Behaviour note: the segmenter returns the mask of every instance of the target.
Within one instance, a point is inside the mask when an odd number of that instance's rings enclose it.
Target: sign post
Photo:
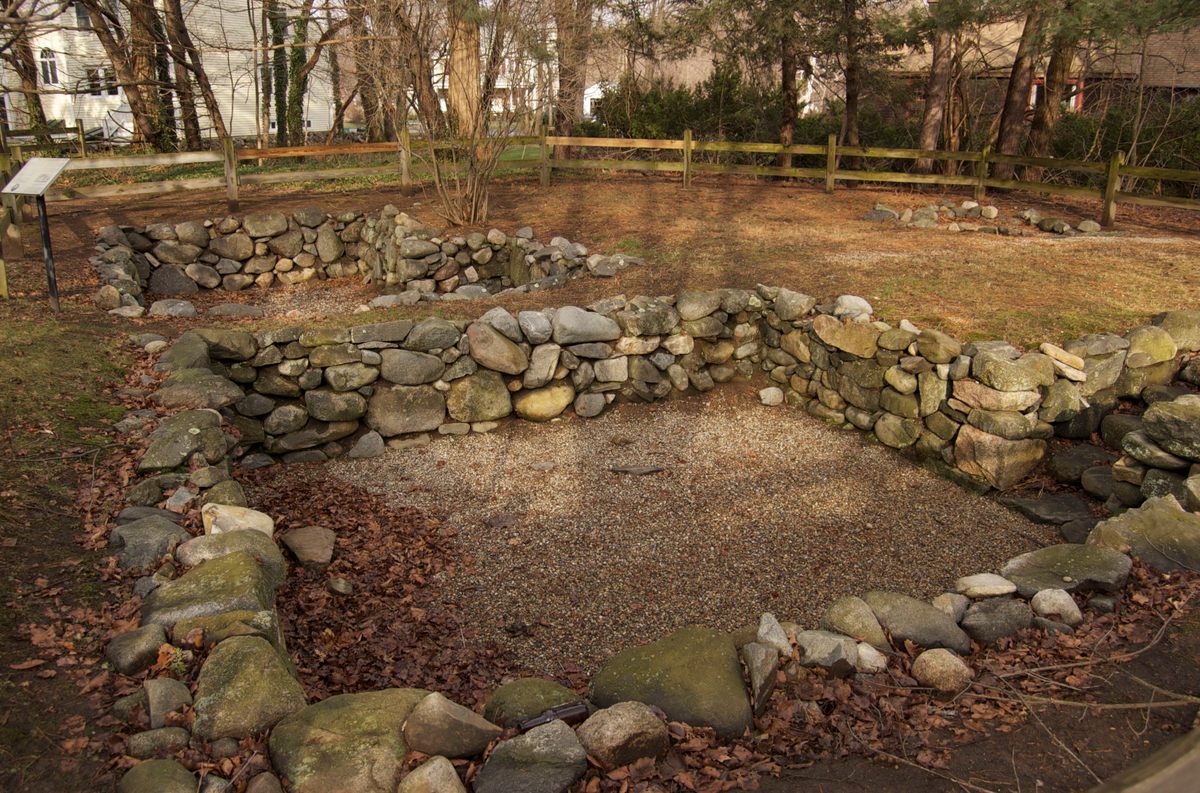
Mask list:
[[[0,194],[27,196],[35,196],[38,209],[44,259],[46,268],[51,307],[56,313],[60,310],[58,290],[48,222],[48,214],[44,194],[70,162],[68,158],[39,158],[35,157],[28,160],[8,184],[1,190]]]

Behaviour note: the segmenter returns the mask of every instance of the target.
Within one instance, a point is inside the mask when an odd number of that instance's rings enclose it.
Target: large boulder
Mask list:
[[[151,401],[164,408],[171,409],[185,408],[190,409],[219,409],[233,404],[244,398],[245,394],[239,386],[227,378],[205,369],[181,369],[172,373],[159,389],[151,395]]]
[[[1172,495],[1147,499],[1141,506],[1098,524],[1088,536],[1087,545],[1132,554],[1157,571],[1200,570],[1200,515],[1186,511]]]
[[[201,328],[194,332],[206,342],[211,357],[219,360],[246,361],[253,357],[258,350],[258,345],[253,335],[247,331],[213,328]]]
[[[110,536],[110,545],[118,551],[118,565],[124,569],[142,568],[156,563],[164,556],[189,539],[189,533],[175,523],[160,516],[152,515],[114,528]]]
[[[457,421],[471,423],[496,420],[508,416],[512,411],[511,397],[505,382],[497,372],[489,370],[480,370],[474,374],[455,380],[451,385],[446,401],[446,405],[449,415]]]
[[[879,330],[868,324],[851,321],[843,322],[829,315],[821,315],[814,318],[811,329],[823,343],[862,358],[873,357],[878,349]]]
[[[288,227],[287,217],[282,212],[264,212],[250,214],[244,217],[242,224],[242,228],[249,236],[257,238],[272,237],[286,232]]]
[[[699,726],[711,726],[724,736],[739,737],[751,724],[751,709],[733,640],[728,634],[699,626],[687,626],[654,643],[627,649],[613,656],[591,680],[591,698],[598,706],[607,707],[624,701],[638,701],[659,707],[672,719]]]
[[[195,776],[175,759],[150,759],[137,764],[124,774],[117,786],[117,793],[195,793],[198,784]]]
[[[402,385],[420,385],[434,382],[442,376],[446,367],[439,357],[425,353],[399,349],[388,349],[381,352],[380,376],[385,380]]]
[[[554,341],[561,345],[617,340],[621,335],[620,326],[613,320],[603,315],[572,306],[566,306],[556,311],[552,324]]]
[[[196,717],[191,730],[196,737],[210,741],[222,738],[243,738],[273,726],[284,718],[304,708],[307,701],[302,687],[292,676],[280,655],[268,641],[256,636],[240,636],[227,639],[216,645],[203,665],[197,679],[194,706]]]
[[[426,318],[413,327],[406,337],[404,343],[404,348],[420,352],[428,352],[432,350],[442,350],[455,346],[461,334],[455,324],[440,318]]]
[[[963,629],[976,641],[984,645],[991,644],[1031,625],[1033,616],[1030,606],[1023,600],[1005,597],[991,597],[971,604],[966,611],[960,623]]]
[[[1131,568],[1131,559],[1124,554],[1109,548],[1094,545],[1060,544],[1035,550],[1010,559],[1001,569],[1001,575],[1016,585],[1018,593],[1023,597],[1030,598],[1043,589],[1062,589],[1068,591],[1089,591],[1116,592],[1124,583]]]
[[[920,684],[944,693],[958,693],[969,685],[973,676],[972,671],[960,657],[948,650],[938,648],[923,651],[914,661],[912,668],[912,675]]]
[[[376,386],[368,405],[365,420],[369,427],[385,437],[408,433],[423,432],[436,429],[444,420],[446,413],[446,401],[440,392],[428,385],[410,386]]]
[[[1039,465],[1045,454],[1047,446],[1045,441],[1033,439],[1010,440],[984,432],[970,425],[963,425],[956,437],[954,450],[956,463],[959,469],[970,475],[983,479],[995,489],[1005,490],[1020,482]]]
[[[961,654],[970,652],[970,639],[958,626],[952,617],[926,602],[898,593],[882,591],[870,591],[861,598],[873,611],[882,627],[888,631],[894,641],[901,642],[907,639],[924,648],[946,648]]]
[[[403,736],[410,749],[431,755],[439,755],[451,758],[468,758],[482,753],[491,741],[501,735],[502,729],[439,693],[431,693],[413,709],[404,725]]]
[[[821,629],[846,635],[885,651],[890,650],[890,645],[875,613],[865,601],[856,596],[843,596],[828,606],[820,621]]]
[[[195,453],[200,451],[211,464],[218,461],[225,455],[226,443],[220,428],[221,420],[219,414],[212,410],[188,410],[174,415],[164,420],[150,435],[151,443],[139,461],[138,470],[142,472],[163,471],[179,467]]]
[[[304,708],[279,722],[271,733],[269,744],[272,763],[277,770],[288,778],[294,793],[324,793],[335,790],[345,793],[394,793],[408,748],[400,731],[411,710],[430,693],[421,689],[399,688],[334,696]]]
[[[241,610],[257,611],[270,609],[274,602],[274,593],[270,576],[256,559],[244,552],[237,552],[202,563],[177,579],[162,584],[147,596],[142,608],[143,623],[170,626],[181,620]]]
[[[507,727],[513,727],[550,709],[561,705],[577,703],[583,701],[578,694],[555,682],[539,678],[519,678],[499,685],[485,705],[484,716],[488,721]]]
[[[182,543],[175,551],[175,557],[183,566],[194,567],[208,561],[239,552],[245,553],[258,561],[269,581],[275,585],[282,584],[286,577],[287,567],[281,552],[270,535],[254,529],[242,529],[198,536]]]
[[[1142,414],[1143,430],[1166,451],[1191,460],[1200,460],[1200,396],[1189,395],[1167,402],[1155,402]]]
[[[560,415],[575,399],[575,388],[568,382],[559,382],[541,388],[520,391],[513,398],[513,409],[519,417],[532,421],[547,421]]]
[[[466,333],[469,344],[470,354],[480,366],[507,374],[514,375],[524,372],[529,366],[529,361],[525,352],[516,344],[492,325],[482,322],[475,322],[469,326]]]
[[[664,754],[669,747],[669,734],[666,726],[659,716],[648,706],[639,702],[623,702],[598,711],[591,715],[577,730],[578,738],[589,756],[594,757],[606,771],[630,764],[642,758],[653,758]]]
[[[235,261],[244,261],[250,258],[254,253],[254,242],[247,234],[240,232],[235,233],[213,239],[209,245],[209,252],[219,257]]]
[[[571,728],[561,721],[555,721],[531,730],[524,735],[502,742],[493,750],[474,781],[475,793],[563,793],[583,775],[587,767],[586,753]]]

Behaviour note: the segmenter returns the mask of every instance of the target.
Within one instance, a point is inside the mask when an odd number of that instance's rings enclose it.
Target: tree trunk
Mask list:
[[[592,23],[592,0],[555,0],[553,10],[557,39],[558,93],[555,109],[555,132],[561,136],[570,136],[575,124],[583,119],[584,93]]]
[[[47,121],[38,88],[38,68],[29,39],[25,34],[15,39],[9,51],[3,54],[3,60],[11,66],[20,79],[20,91],[24,100],[26,114],[28,118],[28,126],[33,132],[39,143],[50,144],[52,140],[48,130]]]
[[[940,139],[948,97],[952,66],[951,50],[952,38],[950,31],[937,29],[932,44],[932,62],[926,86],[925,102],[918,148],[925,150],[936,150]],[[930,173],[933,169],[933,159],[923,158],[914,162],[914,171],[920,173]]]
[[[307,44],[308,28],[313,0],[305,0],[299,16],[293,22],[293,39],[289,54],[289,69],[286,102],[286,108],[288,139],[290,145],[304,145],[307,132],[304,115],[304,103],[307,87],[307,73],[303,68],[308,58]]]
[[[174,80],[184,132],[184,137],[186,148],[193,151],[201,149],[203,144],[193,89],[187,63],[187,53],[174,28],[171,24],[171,2],[164,3],[164,11],[167,17],[167,35],[169,50],[174,66]]]
[[[797,60],[794,44],[786,33],[781,44],[781,107],[780,144],[784,146],[792,146],[794,139],[798,99],[798,92],[796,76],[797,68]],[[792,168],[793,156],[790,152],[781,152],[777,162],[780,168]]]
[[[340,137],[345,110],[341,92],[341,74],[337,47],[331,47],[328,52],[331,91],[334,104],[334,120],[329,131],[332,136],[326,140],[331,141],[333,137]],[[326,29],[332,26],[332,14],[329,8],[326,8]]]
[[[481,96],[480,53],[480,33],[478,23],[478,6],[475,0],[449,0],[449,55],[447,73],[447,104],[450,123],[454,134],[471,139],[478,134]]]
[[[843,42],[845,104],[842,131],[842,143],[848,146],[860,146],[859,125],[859,106],[861,90],[861,67],[857,29],[857,0],[843,0],[842,10]]]
[[[260,9],[260,39],[262,46],[260,69],[260,105],[259,112],[260,116],[258,146],[262,148],[268,148],[270,144],[269,126],[270,122],[272,96],[273,98],[271,59],[269,46],[270,36],[269,32],[270,28],[269,2],[263,2]]]
[[[1047,65],[1042,99],[1035,108],[1029,136],[1028,154],[1035,157],[1048,157],[1055,128],[1061,115],[1061,107],[1075,51],[1075,42],[1068,36],[1060,34],[1055,37],[1050,57]],[[1026,178],[1035,181],[1040,180],[1042,169],[1031,167],[1026,169]]]
[[[134,81],[138,84],[144,106],[144,112],[148,114],[152,136],[140,142],[148,143],[160,150],[165,150],[175,143],[174,127],[169,126],[165,107],[163,103],[157,67],[155,29],[159,27],[156,8],[150,0],[125,0],[129,13],[128,47],[129,57],[128,64]]]
[[[277,127],[276,144],[282,147],[288,145],[287,114],[288,64],[287,52],[284,48],[287,22],[286,13],[274,0],[268,0],[270,7],[269,11],[271,34],[272,60],[275,115]]]
[[[1041,20],[1040,12],[1035,7],[1027,16],[1011,70],[997,135],[996,150],[1001,153],[1012,155],[1019,153],[1025,128],[1025,118],[1038,50],[1038,30]],[[1006,179],[1011,178],[1013,171],[1012,165],[996,164],[993,173],[997,178]]]
[[[134,125],[134,139],[147,142],[157,147],[159,143],[154,122],[156,115],[152,105],[147,101],[143,85],[136,77],[129,59],[117,38],[126,39],[125,32],[118,27],[114,32],[113,22],[105,14],[108,5],[102,0],[83,0],[88,11],[92,29],[105,51],[128,101]]]
[[[229,136],[220,107],[203,65],[202,59],[187,30],[184,22],[181,4],[181,0],[164,0],[168,24],[187,56],[190,64],[190,70],[195,78],[216,137],[222,140]]]

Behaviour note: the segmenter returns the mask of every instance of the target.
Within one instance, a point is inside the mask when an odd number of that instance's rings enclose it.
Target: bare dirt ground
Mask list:
[[[1200,303],[1200,263],[1196,212],[1123,207],[1114,235],[1065,238],[1046,234],[1016,238],[903,228],[859,219],[878,200],[897,208],[920,205],[950,194],[874,189],[841,189],[829,196],[811,186],[748,181],[700,180],[690,191],[660,178],[626,175],[613,178],[558,180],[546,191],[526,180],[500,182],[495,188],[488,225],[511,231],[529,223],[541,239],[561,234],[601,252],[623,252],[644,256],[649,264],[611,279],[583,278],[552,294],[504,300],[509,308],[570,301],[583,302],[617,293],[665,294],[686,287],[753,287],[757,282],[784,285],[824,298],[847,292],[866,296],[887,321],[906,318],[968,338],[1003,337],[1018,343],[1070,338],[1084,332],[1121,329],[1141,323],[1159,311]],[[98,285],[85,260],[100,226],[224,216],[228,212],[219,192],[199,191],[173,196],[54,204],[52,210],[64,289],[83,301]],[[350,278],[300,289],[204,295],[199,304],[236,300],[264,304],[276,318],[292,309],[304,317],[326,317],[338,322],[376,293]],[[290,193],[260,188],[248,193],[242,212],[317,204],[329,210],[376,209],[389,202],[435,226],[440,224],[432,195],[376,191]],[[1094,203],[1042,202],[1024,194],[988,198],[1002,209],[1002,219],[1030,205],[1073,222],[1097,215]],[[15,291],[44,293],[44,279],[32,238],[27,262],[9,268]],[[490,300],[405,310],[474,316],[494,304]]]
[[[559,180],[547,191],[526,180],[498,184],[489,225],[511,230],[530,223],[542,239],[559,233],[599,251],[643,255],[649,264],[610,280],[582,278],[561,290],[504,302],[510,308],[586,301],[620,292],[660,294],[695,287],[786,285],[824,298],[848,291],[866,296],[892,321],[905,317],[967,337],[1001,336],[1023,343],[1133,326],[1161,310],[1196,306],[1200,295],[1196,213],[1121,208],[1117,235],[1088,238],[1009,238],[902,229],[858,219],[877,200],[899,207],[924,204],[943,194],[845,188],[828,197],[812,186],[702,179],[686,193],[673,181],[631,175],[593,180]],[[199,192],[163,197],[52,204],[52,226],[65,312],[59,317],[48,315],[40,251],[31,225],[24,258],[5,252],[14,300],[0,302],[0,417],[4,441],[0,463],[0,591],[8,608],[0,626],[0,788],[33,791],[90,789],[105,772],[107,729],[87,673],[98,673],[102,640],[92,616],[110,586],[89,569],[96,559],[77,543],[81,510],[77,486],[96,474],[91,454],[108,444],[107,427],[116,416],[106,391],[118,384],[129,359],[119,351],[125,333],[152,330],[172,336],[202,320],[119,320],[96,311],[89,298],[99,284],[86,260],[101,225],[215,217],[228,213],[219,192]],[[999,733],[955,754],[953,772],[988,790],[1084,790],[1095,780],[1033,725],[1009,735]],[[1109,775],[1190,723],[1191,714],[1158,710],[1114,711],[1083,721],[1077,709],[1067,709],[1060,720],[1045,719],[1101,777]],[[807,428],[780,440],[773,413],[763,438],[736,441],[726,453],[698,434],[729,479],[714,482],[706,496],[731,504],[735,489],[751,486],[736,467],[778,466],[781,458],[800,469],[834,450],[869,466],[885,452],[840,438],[814,450],[794,438],[815,438],[823,429],[798,416]],[[200,305],[233,300],[264,304],[274,322],[296,322],[295,316],[338,324],[375,291],[348,279],[304,289],[202,296]],[[917,790],[961,789],[924,771],[841,760],[788,778],[768,790]],[[434,225],[437,217],[431,197],[374,190],[293,192],[280,188],[246,191],[242,211],[319,205],[329,210],[376,209],[390,202]],[[1138,660],[1137,674],[1193,695],[1200,692],[1194,660],[1200,651],[1194,619]],[[808,584],[835,591],[846,579],[796,576],[762,588],[738,569],[734,586],[782,615],[804,618],[772,591],[802,593]],[[854,500],[857,482],[842,481],[816,493],[772,483],[761,492],[762,504],[803,510],[835,498]],[[1095,204],[1047,203],[1015,195],[992,199],[1006,215],[1030,206],[1072,221],[1097,215]],[[850,509],[841,523],[812,523],[815,540],[843,532],[885,559],[865,524],[886,525]],[[668,471],[620,485],[645,495],[647,504],[695,462],[659,451]],[[517,470],[514,482],[607,482],[596,461],[582,460],[570,477],[565,466],[537,475]],[[33,627],[72,626],[53,640],[67,661],[28,667],[42,649],[28,643]],[[536,460],[522,433],[560,434],[564,428],[527,428],[468,443],[502,443]],[[880,488],[870,503],[896,525],[895,505],[915,496],[902,488]],[[729,544],[754,535],[769,549],[779,536],[745,524],[735,512],[726,531]],[[496,303],[482,301],[413,309],[409,312],[475,316]],[[658,535],[680,565],[700,556],[662,529]],[[557,515],[551,492],[516,506],[526,514]],[[508,565],[524,551],[504,534],[496,559]],[[428,451],[453,457],[468,449],[448,441]],[[614,433],[592,439],[620,452],[637,446],[611,443]],[[695,607],[705,618],[726,607],[723,601]],[[929,548],[930,569],[953,567]],[[1146,695],[1124,690],[1114,675],[1111,696]],[[398,315],[376,311],[362,322]],[[920,562],[901,547],[896,558]],[[757,461],[744,455],[762,443]],[[972,569],[988,565],[963,557]]]
[[[536,672],[558,676],[566,665],[592,671],[611,654],[693,622],[730,630],[756,621],[764,610],[814,629],[824,608],[838,596],[880,588],[928,598],[945,590],[957,576],[996,569],[1009,557],[1054,541],[1055,530],[1033,524],[988,498],[974,495],[854,433],[830,428],[791,408],[764,408],[751,387],[730,384],[708,394],[651,405],[622,404],[595,419],[507,426],[488,434],[442,439],[420,449],[389,450],[383,458],[328,463],[323,471],[386,497],[395,506],[415,506],[455,528],[458,553],[473,560],[446,584],[462,616]],[[646,475],[613,474],[612,466],[659,466],[663,471]]]

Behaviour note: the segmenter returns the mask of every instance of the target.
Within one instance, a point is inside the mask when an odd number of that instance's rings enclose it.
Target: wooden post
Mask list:
[[[408,195],[411,191],[411,138],[408,126],[407,119],[405,119],[401,128],[399,137],[400,145],[400,159],[401,173],[402,193]]]
[[[692,162],[693,132],[689,129],[685,129],[683,139],[683,182],[685,188],[690,188],[692,176],[691,170]]]
[[[985,146],[980,154],[980,159],[976,161],[975,170],[975,174],[976,180],[974,188],[974,200],[977,202],[982,202],[986,194],[986,179],[988,178],[990,146]]]
[[[835,183],[834,175],[837,167],[837,137],[836,133],[830,133],[827,139],[825,177],[825,193],[831,193],[834,191]]]
[[[81,119],[77,119],[76,124],[76,129],[80,155],[82,158],[87,156],[85,133],[83,123]]]
[[[230,212],[238,212],[239,205],[238,188],[238,167],[237,154],[232,137],[222,138],[222,147],[224,159],[224,177],[226,186],[228,207]]]
[[[539,181],[541,187],[549,187],[551,178],[551,167],[547,142],[548,131],[545,123],[543,120],[541,127],[540,159],[539,170]]]
[[[1117,194],[1120,188],[1120,169],[1124,162],[1124,153],[1116,150],[1111,157],[1107,167],[1105,188],[1103,194],[1103,203],[1101,221],[1101,225],[1106,228],[1111,228],[1115,223]]]

